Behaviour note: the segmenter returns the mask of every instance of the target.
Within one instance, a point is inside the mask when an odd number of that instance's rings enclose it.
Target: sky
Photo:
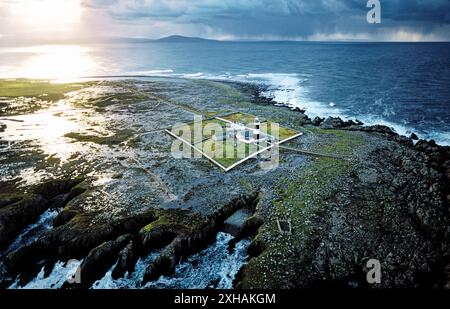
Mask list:
[[[381,24],[369,24],[366,19],[367,11],[367,0],[176,0],[0,0],[0,39],[35,40],[98,38],[114,37],[157,38],[173,34],[227,40],[304,40],[327,41],[354,40],[385,41],[450,41],[450,0],[381,0]]]

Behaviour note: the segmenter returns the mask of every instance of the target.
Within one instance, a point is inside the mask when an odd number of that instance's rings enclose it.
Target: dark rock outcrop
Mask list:
[[[15,203],[10,204],[0,209],[0,248],[4,248],[19,234],[21,230],[37,220],[42,213],[47,209],[47,200],[41,195],[30,195]]]
[[[140,254],[144,255],[153,250],[162,248],[161,253],[151,265],[149,265],[145,274],[144,281],[153,280],[164,274],[171,274],[182,257],[186,257],[202,249],[214,239],[218,226],[232,213],[243,206],[254,207],[257,194],[241,197],[226,205],[210,216],[205,217],[188,210],[176,209],[156,209],[110,222],[95,222],[90,214],[78,209],[72,204],[66,207],[54,228],[43,235],[29,245],[24,246],[9,254],[6,261],[9,271],[13,273],[20,273],[42,260],[60,260],[64,261],[83,258],[87,255],[82,267],[82,287],[87,288],[110,268],[114,262],[119,261],[113,271],[115,278],[122,277],[126,271],[131,272]]]
[[[312,120],[312,125],[317,126],[318,126],[326,119],[322,118],[321,118],[317,116]]]
[[[402,287],[411,288],[437,286],[444,287],[449,281],[445,281],[450,250],[450,222],[448,197],[450,180],[448,147],[437,146],[433,141],[419,141],[415,147],[383,127],[375,127],[375,132],[380,133],[379,142],[363,147],[353,160],[359,160],[348,175],[342,175],[336,180],[337,192],[327,197],[326,207],[318,214],[303,220],[311,220],[311,230],[296,228],[291,235],[271,234],[270,219],[266,219],[257,236],[249,247],[250,263],[239,272],[235,284],[239,288],[264,288],[313,287],[331,286],[336,287]],[[382,282],[378,285],[368,285],[365,276],[368,270],[366,264],[369,259],[379,259],[382,269]],[[295,245],[278,248],[276,243],[280,238]],[[266,200],[266,208],[269,213],[273,204]]]
[[[303,113],[304,114],[306,112],[305,109],[299,108],[301,107],[292,107],[291,110],[297,112]]]
[[[342,128],[344,124],[344,122],[341,118],[337,117],[329,117],[322,122],[321,121],[320,127],[324,129],[331,129]]]
[[[315,122],[319,124],[322,129],[342,129],[347,128],[355,130],[358,130],[362,128],[363,123],[357,120],[357,121],[350,120],[346,121],[343,120],[339,117],[329,117],[324,120],[323,120],[319,118]]]
[[[239,288],[290,288],[324,286],[364,286],[367,258],[380,259],[383,273],[382,287],[445,286],[448,282],[449,249],[450,151],[431,141],[419,141],[414,146],[410,138],[400,136],[386,126],[363,126],[362,122],[336,118],[310,120],[303,112],[261,96],[264,86],[242,84],[243,93],[236,93],[240,86],[229,82],[224,87],[217,82],[168,81],[155,82],[102,81],[105,91],[99,98],[74,99],[74,105],[92,109],[85,117],[104,115],[108,123],[91,125],[86,121],[86,131],[96,135],[82,135],[71,132],[77,151],[64,163],[56,157],[49,160],[29,142],[14,145],[24,156],[9,154],[1,159],[2,173],[19,175],[26,169],[36,168],[59,179],[63,175],[89,175],[89,181],[77,183],[77,179],[48,182],[36,187],[21,188],[19,176],[11,186],[3,180],[0,187],[0,240],[7,246],[25,227],[36,222],[42,212],[51,208],[63,209],[53,222],[53,228],[46,223],[45,228],[23,241],[22,247],[4,253],[1,258],[7,267],[0,266],[0,286],[7,286],[18,278],[23,285],[43,269],[48,275],[57,260],[84,259],[83,270],[86,274],[82,287],[87,288],[117,261],[112,274],[115,279],[133,271],[137,260],[151,253],[158,255],[145,271],[145,280],[153,280],[164,274],[171,275],[178,263],[212,243],[222,223],[240,208],[250,208],[251,215],[230,245],[230,250],[238,239],[254,237],[248,249],[249,263],[240,270],[234,285]],[[220,114],[224,108],[239,112],[254,110],[256,115],[306,133],[301,138],[290,141],[291,147],[340,156],[306,157],[300,152],[283,152],[279,166],[269,172],[257,169],[258,160],[250,160],[230,173],[223,174],[204,160],[175,160],[166,156],[170,139],[165,134],[153,134],[130,140],[131,135],[145,133],[154,127],[165,127],[179,121],[185,122],[193,112],[206,115]],[[103,178],[92,187],[87,186],[97,175]],[[250,192],[263,191],[265,196],[259,198]],[[321,128],[301,127],[309,122]],[[219,282],[212,280],[209,286],[214,287]],[[96,137],[108,131],[112,135]],[[127,143],[111,142],[110,138],[122,141]],[[123,117],[114,117],[118,110]]]
[[[244,238],[256,235],[258,231],[258,230],[264,223],[263,219],[257,216],[252,216],[247,219],[244,224],[242,228],[238,233],[235,238],[232,239],[229,243],[228,249],[231,251],[233,250],[237,242],[238,242]]]
[[[0,195],[0,208],[4,207],[14,203],[18,202],[23,199],[23,196],[17,195]]]
[[[153,210],[148,212],[123,218],[113,222],[94,223],[92,219],[92,215],[87,213],[79,213],[65,224],[54,228],[29,245],[22,247],[8,255],[7,259],[7,263],[9,270],[15,273],[20,273],[21,269],[26,265],[35,263],[41,260],[50,258],[65,261],[72,259],[80,259],[84,257],[94,248],[106,242],[116,239],[122,235],[129,234],[135,234],[144,226],[155,219],[155,214]]]
[[[68,194],[73,187],[84,180],[80,179],[61,179],[48,181],[38,185],[33,189],[33,193],[28,194],[24,194],[20,197],[14,196],[7,198],[3,198],[3,207],[0,207],[0,249],[4,248],[19,234],[22,229],[35,222],[39,217],[46,210],[50,208],[59,208],[64,206],[68,199]]]
[[[410,137],[408,137],[412,140],[419,140],[418,136],[414,133],[411,133]]]
[[[393,131],[392,128],[382,125],[375,125],[371,126],[366,126],[361,128],[360,130],[365,132],[374,133],[379,133],[389,137],[392,137],[398,135],[398,134]]]
[[[140,232],[143,248],[163,248],[161,252],[154,262],[147,267],[144,277],[144,283],[158,278],[159,276],[172,274],[182,257],[186,257],[202,249],[213,240],[219,227],[222,222],[237,210],[244,207],[249,207],[249,209],[254,209],[259,199],[259,194],[255,193],[247,196],[242,196],[234,200],[230,203],[220,208],[212,215],[208,217],[204,217],[194,213],[177,209],[170,209],[162,213],[158,220],[145,227]]]
[[[114,279],[120,278],[124,276],[126,272],[131,273],[133,272],[136,263],[139,257],[138,247],[137,244],[137,240],[131,240],[125,248],[123,248],[119,254],[119,258],[118,259],[117,264],[113,270],[112,275]]]
[[[92,250],[84,260],[81,266],[81,287],[87,288],[91,287],[92,283],[101,278],[106,272],[114,263],[117,259],[119,252],[128,244],[132,237],[131,233],[125,235],[119,236],[116,240],[108,241],[98,246]]]

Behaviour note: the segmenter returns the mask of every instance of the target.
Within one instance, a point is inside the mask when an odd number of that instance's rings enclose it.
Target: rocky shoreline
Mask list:
[[[433,141],[416,140],[416,136],[402,137],[386,126],[367,126],[357,121],[345,121],[339,118],[311,119],[301,110],[276,107],[271,100],[259,96],[260,90],[250,85],[207,81],[155,79],[151,81],[132,81],[91,83],[84,88],[63,96],[67,108],[58,117],[71,122],[79,112],[78,129],[59,137],[64,144],[73,148],[66,159],[48,151],[41,143],[16,143],[14,152],[2,147],[0,193],[0,257],[6,268],[0,272],[0,287],[5,288],[16,282],[25,286],[43,267],[48,274],[56,261],[81,260],[81,285],[63,284],[63,288],[88,288],[114,265],[113,278],[120,278],[133,270],[138,258],[157,251],[158,255],[146,268],[143,283],[173,274],[180,261],[210,245],[228,218],[241,209],[246,209],[249,216],[236,227],[236,236],[229,244],[230,252],[240,239],[251,238],[248,263],[242,267],[234,282],[236,288],[366,287],[449,287],[450,243],[450,147],[439,146]],[[206,116],[231,111],[250,112],[303,131],[304,138],[290,142],[290,147],[337,155],[343,158],[318,158],[282,148],[280,166],[268,172],[260,170],[256,159],[227,174],[217,170],[204,159],[178,160],[170,156],[171,139],[160,130],[177,122],[189,121],[193,113]],[[31,242],[9,252],[8,248],[27,226],[34,223],[48,209],[59,210],[50,229],[35,236]],[[384,277],[380,285],[369,286],[365,280],[366,262],[372,258],[380,259]],[[30,174],[43,175],[30,184]],[[0,129],[8,133],[6,123]]]

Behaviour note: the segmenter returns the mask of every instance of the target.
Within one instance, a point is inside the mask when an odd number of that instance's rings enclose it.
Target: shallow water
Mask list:
[[[80,130],[83,123],[81,120],[84,110],[74,108],[68,104],[65,100],[60,100],[58,103],[51,107],[35,113],[21,115],[0,117],[0,121],[6,125],[4,132],[0,132],[0,139],[9,143],[8,147],[1,150],[15,149],[14,144],[18,142],[27,141],[34,141],[47,155],[57,155],[62,161],[67,160],[69,156],[79,149],[76,145],[70,142],[64,135],[70,132]]]

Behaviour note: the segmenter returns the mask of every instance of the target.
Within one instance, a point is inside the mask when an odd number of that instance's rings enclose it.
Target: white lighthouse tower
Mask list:
[[[257,145],[259,145],[260,137],[260,121],[258,117],[255,117],[254,124],[254,140],[256,141]]]

